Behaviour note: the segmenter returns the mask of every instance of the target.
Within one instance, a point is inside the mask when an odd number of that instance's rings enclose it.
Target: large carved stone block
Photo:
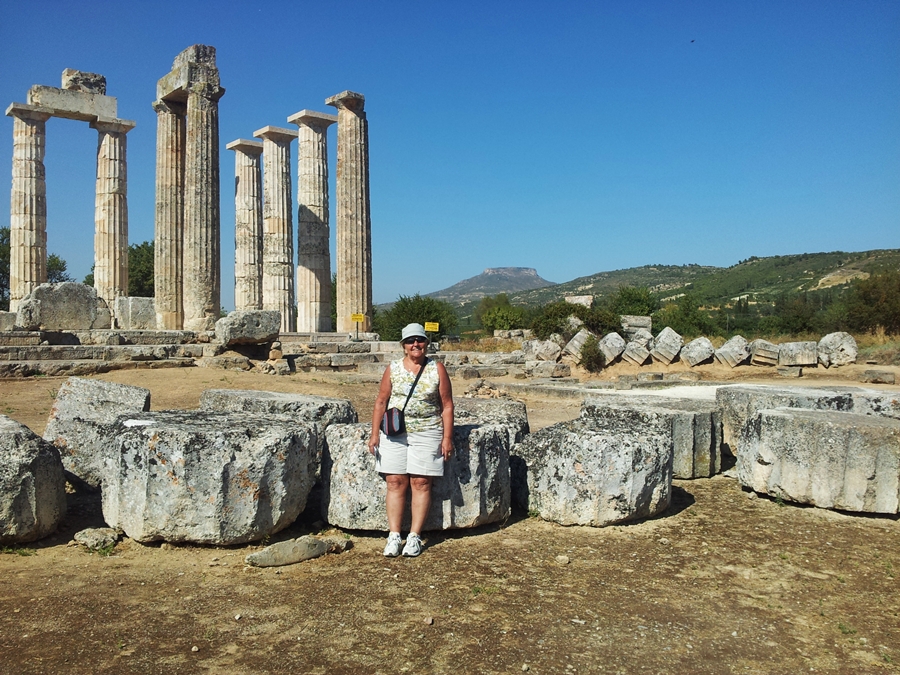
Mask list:
[[[30,542],[41,538],[55,531],[66,510],[65,481],[58,451],[26,427],[5,416],[0,414],[0,544]]]
[[[741,336],[737,335],[728,340],[724,345],[715,352],[715,358],[718,363],[726,365],[733,368],[743,363],[749,358],[751,353],[750,346],[747,340]]]
[[[626,347],[626,341],[617,333],[613,332],[606,335],[598,341],[598,346],[603,355],[607,365],[612,364],[624,351]]]
[[[817,345],[818,361],[826,367],[845,365],[856,362],[858,354],[858,346],[853,336],[845,332],[834,332],[823,337]]]
[[[526,360],[552,361],[556,361],[559,357],[562,351],[562,347],[551,340],[525,340],[522,344],[522,349]]]
[[[41,284],[22,300],[18,309],[16,324],[26,330],[72,330],[101,329],[110,327],[110,314],[105,302],[97,296],[96,290],[92,287],[74,282],[64,282],[56,284]]]
[[[667,365],[673,362],[677,357],[684,343],[682,336],[667,326],[661,331],[652,342],[650,346],[650,353],[653,359]]]
[[[783,366],[816,366],[818,361],[817,348],[817,343],[813,341],[805,341],[803,342],[791,342],[781,344],[779,348],[779,358],[778,365]]]
[[[120,296],[115,298],[115,315],[118,328],[125,330],[156,330],[156,315],[154,298]]]
[[[751,355],[751,365],[768,365],[770,366],[778,364],[779,346],[765,340],[757,339],[751,342],[749,346]]]
[[[220,319],[215,323],[216,339],[227,347],[244,344],[259,344],[273,341],[277,339],[280,331],[281,323],[281,314],[277,311],[255,310],[232,311],[227,316]]]
[[[699,337],[685,345],[682,349],[680,355],[681,360],[693,367],[711,358],[716,351],[709,339],[705,337]]]

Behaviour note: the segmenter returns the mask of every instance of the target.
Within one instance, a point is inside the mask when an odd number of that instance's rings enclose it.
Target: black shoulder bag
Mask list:
[[[381,424],[381,430],[388,436],[396,436],[406,432],[404,411],[425,368],[429,362],[427,357],[418,372],[412,385],[402,409],[393,407],[385,411]]]

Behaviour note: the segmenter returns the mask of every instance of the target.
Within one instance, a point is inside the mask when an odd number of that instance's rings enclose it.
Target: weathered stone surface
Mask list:
[[[316,470],[316,437],[313,425],[283,418],[250,413],[199,411],[165,411],[120,417],[113,429],[114,444],[102,484],[103,517],[110,526],[120,528],[130,537],[140,542],[165,541],[223,545],[238,544],[260,539],[290,525],[304,509]]]
[[[65,481],[58,451],[26,427],[4,415],[0,415],[0,544],[29,542],[37,540],[55,531],[66,510]]]
[[[650,353],[653,359],[667,365],[673,362],[677,357],[684,343],[682,337],[668,326],[661,331],[651,343],[650,348]]]
[[[509,455],[509,430],[508,426],[459,424],[454,427],[454,453],[445,465],[444,476],[434,480],[431,505],[424,527],[425,531],[475,527],[504,520],[510,513]],[[385,508],[386,482],[374,472],[374,459],[367,448],[371,424],[333,425],[326,431],[327,446],[322,465],[323,499],[323,514],[331,525],[350,529],[387,529],[387,518]],[[409,525],[409,508],[407,508],[404,528]]]
[[[513,352],[507,353],[500,352],[494,353],[476,353],[472,355],[471,362],[483,365],[494,366],[516,364],[523,364],[525,361],[525,353],[521,350],[514,350]],[[451,357],[452,352],[444,357],[444,362],[447,366],[447,357]]]
[[[853,403],[852,412],[859,414],[889,417],[895,419],[900,419],[900,392],[851,387],[846,389],[851,395]]]
[[[101,485],[106,458],[113,444],[112,431],[118,416],[148,411],[150,407],[150,391],[144,388],[78,377],[69,377],[57,392],[43,437],[58,449],[64,469],[94,489]]]
[[[15,330],[17,312],[0,311],[0,331],[11,331]]]
[[[562,356],[571,358],[576,362],[581,359],[581,352],[584,345],[588,338],[594,336],[588,329],[581,329],[566,345],[562,351]]]
[[[818,361],[817,350],[817,343],[813,341],[806,341],[802,342],[794,342],[784,343],[779,346],[779,358],[778,365],[783,366],[816,366]]]
[[[628,340],[629,342],[633,342],[641,346],[649,349],[652,341],[653,341],[653,335],[648,329],[641,327],[636,329]]]
[[[540,361],[531,371],[532,376],[538,378],[562,378],[571,376],[571,369],[568,364],[545,361]],[[483,376],[490,376],[486,373],[480,371]]]
[[[281,316],[279,311],[245,311],[232,311],[225,317],[218,320],[215,325],[216,339],[224,345],[229,346],[244,344],[260,344],[274,341],[278,337],[281,324]]]
[[[856,362],[858,354],[858,346],[853,336],[845,332],[834,332],[822,337],[817,346],[818,361],[826,367],[835,366],[841,366]]]
[[[105,527],[103,528],[89,528],[77,532],[74,536],[74,541],[88,549],[94,551],[101,550],[115,545],[120,536],[118,531],[112,528]]]
[[[582,417],[595,419],[601,421],[619,418],[628,421],[634,409],[641,408],[651,409],[669,417],[671,425],[671,437],[673,457],[673,477],[683,479],[710,477],[721,470],[721,415],[714,401],[656,396],[631,396],[604,394],[585,397],[581,410]]]
[[[850,511],[893,514],[898,512],[900,492],[900,420],[842,412],[780,408],[775,410],[762,410],[743,428],[741,444],[746,449],[737,457],[737,475],[741,483],[757,492],[778,496],[794,502]]]
[[[124,330],[156,330],[156,315],[154,298],[120,296],[115,298],[115,314],[117,326]]]
[[[620,323],[626,340],[630,341],[634,341],[638,330],[642,330],[652,335],[652,318],[648,316],[620,315]]]
[[[459,397],[454,400],[454,412],[455,424],[462,425],[474,425],[479,426],[494,425],[503,427],[508,430],[510,447],[521,441],[530,430],[527,415],[526,403],[510,399],[487,399]]]
[[[328,553],[341,553],[352,547],[352,542],[348,539],[339,539],[335,537],[329,537],[321,538],[307,535],[302,537],[273,544],[261,550],[248,554],[245,558],[246,564],[258,567],[270,567],[288,565],[319,557]]]
[[[720,364],[727,365],[732,368],[736,367],[746,361],[750,356],[751,352],[749,342],[739,334],[730,339],[721,347],[715,351],[715,360]]]
[[[802,377],[802,368],[799,366],[779,366],[775,369],[778,376],[786,378],[798,378]]]
[[[522,344],[522,350],[526,360],[555,361],[558,359],[562,351],[560,345],[551,340],[525,340]]]
[[[768,365],[770,366],[778,364],[779,346],[762,339],[756,339],[751,342],[749,346],[751,355],[751,365]]]
[[[519,505],[545,519],[565,525],[602,526],[655,515],[667,509],[671,494],[672,466],[671,422],[670,417],[655,410],[632,410],[630,415],[601,422],[593,418],[583,418],[553,425],[530,434],[514,448],[513,471],[514,492]]]
[[[860,375],[860,382],[872,384],[895,384],[896,378],[894,372],[883,370],[870,369],[865,371],[861,377]]]
[[[636,366],[640,366],[644,364],[650,356],[650,352],[643,346],[636,342],[628,342],[622,354],[622,360],[623,360]]]
[[[98,296],[95,288],[74,282],[65,282],[56,284],[45,283],[38,286],[20,302],[15,324],[26,330],[76,330],[98,328],[109,328],[109,314],[105,304]],[[101,307],[107,310],[105,315],[98,311]]]
[[[61,88],[65,90],[72,90],[87,93],[105,95],[107,84],[105,76],[95,73],[66,68],[63,70],[61,78]]]
[[[604,357],[606,365],[612,364],[624,351],[626,347],[626,341],[617,333],[613,332],[606,335],[598,341],[598,346]]]
[[[686,362],[691,368],[710,359],[716,351],[709,339],[705,337],[698,337],[685,345],[681,350],[680,355],[681,360]]]
[[[42,85],[33,85],[28,92],[27,103],[51,111],[54,117],[58,117],[90,122],[100,118],[117,118],[117,101],[115,97],[107,96],[103,94],[70,89],[63,89]]]

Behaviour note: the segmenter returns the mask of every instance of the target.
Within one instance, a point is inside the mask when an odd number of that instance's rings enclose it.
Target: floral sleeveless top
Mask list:
[[[433,429],[442,428],[442,407],[439,390],[439,374],[435,360],[427,359],[424,366],[424,370],[405,409],[405,419],[407,432],[417,432]],[[417,374],[405,370],[402,359],[390,363],[391,393],[388,406],[402,409]]]

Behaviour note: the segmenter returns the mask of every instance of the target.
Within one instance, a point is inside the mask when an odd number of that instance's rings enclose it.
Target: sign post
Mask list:
[[[359,324],[365,321],[365,315],[360,313],[351,314],[351,320],[356,323],[356,340],[359,341]]]
[[[432,333],[430,332],[437,333],[439,330],[439,322],[425,322],[424,327],[426,333]]]

